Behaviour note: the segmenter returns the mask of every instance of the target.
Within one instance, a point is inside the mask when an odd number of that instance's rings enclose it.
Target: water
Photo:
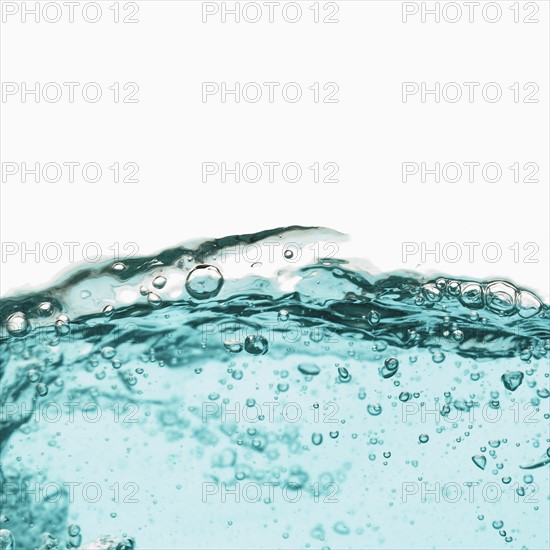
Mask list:
[[[370,274],[358,263],[336,253],[343,236],[329,230],[291,228],[185,245],[148,258],[135,258],[78,269],[50,288],[1,300],[2,452],[1,479],[0,550],[74,548],[91,549],[276,548],[548,548],[549,516],[549,308],[532,293],[504,281],[452,280],[444,276],[425,279],[410,273]]]

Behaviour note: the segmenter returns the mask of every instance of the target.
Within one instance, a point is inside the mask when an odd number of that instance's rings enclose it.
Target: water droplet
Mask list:
[[[486,465],[487,461],[486,457],[482,455],[475,455],[472,457],[472,461],[482,470],[484,470]]]
[[[201,300],[215,297],[220,291],[223,285],[224,280],[221,273],[216,267],[208,265],[199,265],[190,272],[187,278],[185,285],[186,290],[193,298]]]

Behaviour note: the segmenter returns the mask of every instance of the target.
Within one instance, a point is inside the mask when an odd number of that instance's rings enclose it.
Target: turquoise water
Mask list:
[[[328,230],[295,227],[183,245],[146,258],[131,258],[77,269],[49,288],[1,300],[1,486],[0,549],[47,549],[350,548],[484,548],[537,549],[549,547],[549,390],[550,310],[535,294],[506,281],[462,280],[400,272],[376,275],[338,252],[344,236]]]

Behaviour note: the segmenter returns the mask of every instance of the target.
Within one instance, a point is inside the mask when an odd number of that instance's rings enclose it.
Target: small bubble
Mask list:
[[[343,522],[342,521],[338,521],[338,522],[334,524],[333,529],[337,534],[343,535],[347,535],[351,532],[350,531],[349,527]]]
[[[373,310],[369,312],[368,317],[368,321],[371,325],[375,325],[379,323],[380,321],[380,315],[375,311]]]
[[[43,397],[47,395],[49,390],[47,385],[43,383],[40,383],[36,385],[36,390],[39,395]]]
[[[290,249],[285,249],[283,254],[285,259],[292,259],[294,256],[294,254],[292,250]]]
[[[268,342],[266,338],[262,336],[258,335],[250,335],[245,339],[245,343],[244,345],[245,351],[253,355],[262,355],[268,352]]]
[[[312,443],[317,446],[321,444],[323,440],[323,438],[322,434],[318,433],[313,433],[312,436]]]
[[[26,335],[30,330],[30,325],[25,314],[22,312],[16,312],[9,316],[6,321],[6,327],[8,332],[11,336],[18,337],[22,337]]]
[[[317,365],[313,363],[301,363],[298,365],[298,369],[302,374],[312,376],[318,375],[320,372],[320,367]]]
[[[15,550],[15,542],[13,534],[9,530],[5,529],[0,529],[0,550]]]
[[[104,316],[109,317],[114,313],[114,308],[112,305],[108,305],[103,308],[102,312]]]
[[[80,534],[80,528],[78,525],[74,524],[70,524],[68,527],[68,534],[71,536],[76,536]]]
[[[65,314],[60,314],[54,324],[56,332],[59,336],[63,336],[67,335],[70,331],[70,322],[69,317]]]
[[[159,307],[163,302],[160,296],[152,292],[149,292],[148,295],[147,299],[148,303],[154,307]]]
[[[429,436],[425,434],[421,434],[419,437],[419,442],[422,443],[427,443],[429,440]]]
[[[34,383],[39,381],[40,377],[41,376],[39,371],[35,369],[30,369],[27,373],[27,378],[30,382]]]
[[[472,461],[482,470],[484,470],[486,465],[487,461],[486,457],[482,455],[476,455],[472,457]]]
[[[493,528],[499,530],[503,527],[504,523],[503,522],[499,520],[494,520],[492,524]]]
[[[382,410],[382,408],[380,404],[369,404],[367,407],[367,412],[373,416],[377,416],[381,414]]]
[[[343,367],[339,367],[338,370],[339,381],[343,383],[347,383],[351,380],[351,376],[347,368]]]
[[[226,350],[232,353],[238,353],[242,351],[243,350],[243,346],[240,342],[230,341],[225,341],[224,344],[223,344]]]
[[[453,331],[452,335],[453,339],[457,342],[462,342],[464,339],[464,334],[461,330],[457,329],[458,330]]]
[[[511,391],[515,391],[522,383],[524,376],[523,372],[519,371],[508,371],[500,377],[506,389]]]
[[[383,378],[387,379],[393,377],[397,373],[399,366],[399,361],[394,357],[390,357],[385,360],[383,368],[380,369],[380,373]]]
[[[155,277],[152,283],[153,286],[157,289],[161,289],[165,286],[167,281],[166,277],[160,275],[156,277]]]
[[[53,312],[53,305],[49,302],[43,302],[38,305],[37,310],[40,317],[49,317]]]
[[[434,363],[442,363],[445,359],[445,354],[442,352],[437,352],[432,355],[432,359]]]
[[[101,350],[101,354],[104,359],[111,359],[116,355],[116,351],[113,347],[107,346]]]
[[[187,278],[185,285],[186,290],[193,298],[201,300],[215,297],[220,291],[223,285],[224,281],[222,274],[216,267],[208,265],[199,265],[190,272]]]
[[[279,311],[278,316],[278,320],[284,322],[288,320],[289,318],[289,312],[286,310],[283,309]]]

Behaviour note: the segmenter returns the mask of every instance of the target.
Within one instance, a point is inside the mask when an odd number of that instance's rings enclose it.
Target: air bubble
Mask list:
[[[469,308],[479,308],[483,307],[483,290],[480,284],[471,282],[473,283],[466,283],[462,288],[461,294],[459,299],[462,304]]]
[[[488,308],[492,311],[505,315],[510,315],[516,311],[516,299],[517,291],[515,287],[505,282],[498,281],[488,284],[485,291],[485,301]]]
[[[224,344],[223,344],[226,350],[232,353],[238,353],[242,351],[243,347],[242,343],[233,341],[225,341]]]
[[[157,289],[161,289],[165,286],[167,281],[166,277],[160,275],[156,277],[155,278],[152,283],[155,288]]]
[[[6,321],[6,327],[8,332],[11,336],[18,337],[22,337],[26,335],[30,330],[30,325],[25,314],[22,312],[16,312],[9,316]]]
[[[249,335],[245,340],[244,348],[247,353],[254,355],[262,355],[267,353],[268,349],[268,342],[266,338],[260,335]]]
[[[0,529],[0,550],[15,550],[15,540],[12,532],[6,529]]]
[[[487,461],[486,457],[482,455],[476,455],[472,457],[472,461],[482,470],[484,470],[486,465]]]
[[[101,354],[104,359],[111,359],[116,355],[116,351],[113,347],[107,346],[101,350]]]
[[[283,309],[279,311],[278,316],[278,320],[282,322],[284,322],[288,320],[289,318],[289,312],[286,310]]]
[[[193,269],[188,276],[185,285],[186,290],[193,298],[201,300],[211,298],[216,296],[222,288],[224,280],[221,273],[216,267],[208,265],[200,265]]]
[[[147,298],[148,303],[154,307],[158,307],[162,305],[163,302],[161,297],[156,294],[157,293],[149,292]]]
[[[54,325],[56,332],[59,336],[64,336],[70,333],[70,321],[68,316],[64,314],[58,315],[58,317]]]
[[[369,404],[367,407],[367,412],[373,416],[377,416],[381,414],[382,410],[382,408],[380,404]]]
[[[318,433],[313,433],[312,436],[312,443],[317,446],[322,444],[323,438],[322,434]]]
[[[523,380],[524,376],[523,372],[519,371],[508,371],[500,377],[506,389],[511,391],[515,391],[521,384]]]
[[[49,302],[43,302],[38,305],[37,310],[39,316],[42,317],[48,317],[52,315],[53,311],[53,305]]]
[[[320,367],[317,365],[313,363],[302,363],[298,365],[298,369],[302,374],[312,376],[318,375],[320,372]]]

